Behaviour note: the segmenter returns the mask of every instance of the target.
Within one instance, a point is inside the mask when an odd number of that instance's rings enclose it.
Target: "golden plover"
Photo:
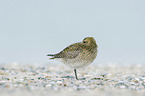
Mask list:
[[[60,52],[56,54],[49,54],[46,56],[51,56],[50,60],[51,59],[59,59],[65,64],[73,68],[74,70],[76,79],[78,80],[76,69],[79,68],[84,67],[92,63],[93,62],[97,55],[97,47],[98,47],[94,38],[92,37],[88,37],[84,38],[82,42],[75,43],[70,45]]]

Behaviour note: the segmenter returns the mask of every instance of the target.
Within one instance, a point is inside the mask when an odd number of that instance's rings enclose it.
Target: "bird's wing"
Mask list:
[[[79,53],[83,51],[81,47],[80,48],[79,44],[75,43],[76,44],[73,44],[65,48],[64,50],[57,54],[55,54],[53,58],[65,58],[72,59],[79,55]]]

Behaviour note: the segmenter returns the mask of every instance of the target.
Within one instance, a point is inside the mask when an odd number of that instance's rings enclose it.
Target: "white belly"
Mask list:
[[[68,65],[69,67],[76,68],[76,69],[79,68],[87,66],[93,62],[91,62],[86,60],[80,61],[79,59],[79,61],[75,59],[66,59],[64,60],[65,59],[61,60],[64,64]]]

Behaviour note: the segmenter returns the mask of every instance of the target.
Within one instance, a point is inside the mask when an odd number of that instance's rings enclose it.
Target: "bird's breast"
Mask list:
[[[65,64],[71,66],[69,67],[77,68],[84,67],[92,63],[96,57],[97,55],[97,49],[94,49],[94,52],[89,51],[87,50],[83,50],[83,51],[79,53],[79,55],[74,58],[70,59],[66,58],[62,58],[61,61]]]

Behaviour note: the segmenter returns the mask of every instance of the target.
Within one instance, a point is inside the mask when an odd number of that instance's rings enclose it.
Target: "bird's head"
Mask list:
[[[87,46],[97,47],[96,40],[92,37],[87,37],[83,39],[82,43]]]

